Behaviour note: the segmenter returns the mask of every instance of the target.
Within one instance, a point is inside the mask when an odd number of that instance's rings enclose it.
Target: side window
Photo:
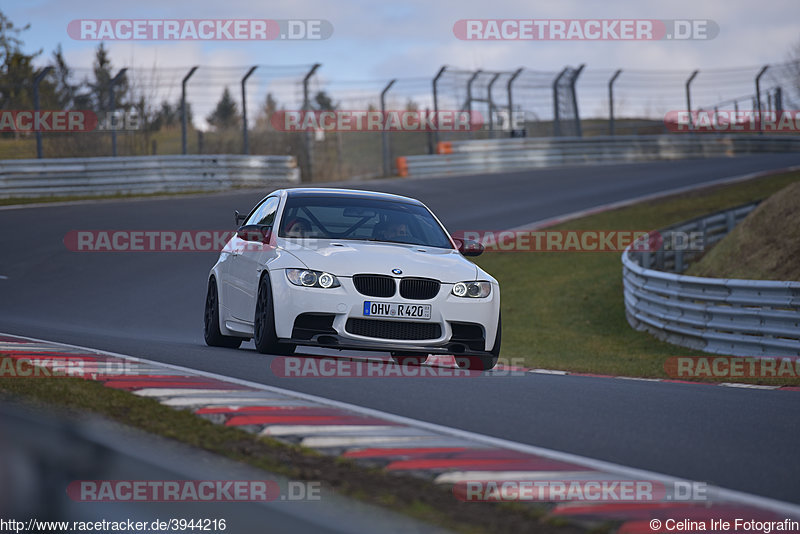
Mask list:
[[[245,223],[247,225],[256,225],[273,226],[274,220],[279,203],[279,197],[269,197],[252,213]]]

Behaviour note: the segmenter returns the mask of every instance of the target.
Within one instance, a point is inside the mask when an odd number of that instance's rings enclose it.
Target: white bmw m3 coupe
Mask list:
[[[259,353],[292,354],[298,345],[354,350],[386,351],[400,363],[423,363],[429,354],[453,354],[460,367],[482,370],[494,368],[500,351],[501,337],[499,285],[496,280],[465,257],[479,255],[484,248],[478,243],[452,238],[431,211],[418,200],[389,194],[342,189],[300,188],[275,191],[261,201],[245,218],[236,213],[237,224],[244,222],[223,249],[209,276],[204,319],[206,344],[236,348],[245,340],[253,339]]]

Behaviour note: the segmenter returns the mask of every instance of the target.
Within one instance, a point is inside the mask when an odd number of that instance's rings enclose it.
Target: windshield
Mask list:
[[[409,203],[370,199],[341,197],[290,197],[285,207],[279,232],[279,237],[298,238],[315,238],[345,240],[363,240],[410,244],[442,248],[452,248],[451,243],[442,227],[424,206]]]

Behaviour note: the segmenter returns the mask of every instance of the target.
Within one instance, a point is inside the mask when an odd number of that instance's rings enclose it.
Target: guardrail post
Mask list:
[[[390,176],[391,169],[390,162],[389,132],[383,129],[382,134],[382,152],[383,174],[384,178]],[[387,93],[396,81],[396,79],[392,79],[382,91],[380,95],[381,115],[385,120],[386,113],[385,102],[385,97]]]
[[[472,85],[475,80],[482,73],[482,69],[477,69],[474,73],[470,78],[467,84],[467,98],[466,107],[468,114],[470,125],[470,136],[474,138],[474,131],[472,128],[473,119],[472,118]]]
[[[313,145],[312,132],[306,131],[304,134],[306,153],[306,168],[307,170],[305,180],[302,175],[300,180],[307,181],[313,181]],[[310,79],[321,65],[320,63],[315,63],[303,79],[303,112],[305,113],[309,111],[310,105],[308,86]]]
[[[733,211],[728,211],[726,214],[726,228],[728,233],[732,232],[736,224],[734,213]]]
[[[246,84],[247,80],[257,68],[257,66],[252,66],[241,80],[242,106],[243,139],[243,154],[247,155],[249,152],[248,125],[247,120],[246,95]]]
[[[640,265],[644,268],[650,268],[652,264],[652,257],[650,252],[648,251],[642,251],[641,254],[640,261]]]
[[[758,122],[758,130],[759,134],[763,134],[763,120],[761,112],[760,80],[761,78],[769,68],[769,65],[764,65],[756,76],[755,79],[755,92]]]
[[[182,142],[182,154],[187,155],[187,124],[186,101],[186,84],[190,78],[198,68],[198,66],[193,66],[183,79],[182,82],[181,105]]]
[[[684,264],[683,249],[681,248],[673,251],[674,255],[674,272],[681,274],[685,269]]]
[[[585,66],[585,64],[581,64],[578,68],[573,74],[570,80],[570,87],[571,95],[575,117],[575,129],[577,137],[582,137],[582,130],[580,122],[580,118],[579,114],[577,98],[575,89],[575,85],[578,78]]]
[[[615,135],[614,110],[613,85],[616,80],[622,72],[622,69],[617,69],[610,79],[608,85],[609,111],[609,135]]]
[[[432,81],[433,96],[434,123],[436,126],[433,133],[433,140],[434,152],[438,143],[439,139],[438,134],[438,113],[439,109],[438,104],[438,90],[437,85],[438,81],[445,71],[448,66],[442,66]]]
[[[655,251],[655,261],[656,269],[661,270],[665,269],[664,268],[664,251],[663,247]]]
[[[565,67],[558,75],[555,79],[552,85],[553,91],[553,103],[554,109],[553,124],[554,136],[561,136],[558,90],[558,86],[562,78],[567,72],[569,68]]]
[[[489,123],[489,137],[494,139],[494,122],[493,118],[494,112],[494,104],[492,98],[492,87],[502,73],[497,72],[492,78],[487,88],[488,94]]]
[[[708,235],[707,230],[707,222],[705,218],[704,218],[697,222],[697,233],[702,237],[704,247],[710,247],[712,244],[709,243]]]
[[[513,137],[514,133],[513,126],[514,122],[512,118],[513,116],[512,84],[516,79],[522,72],[524,68],[518,68],[512,75],[509,79],[507,83],[508,108],[509,114],[510,126],[509,133],[509,137]]]
[[[33,84],[33,89],[34,111],[38,113],[40,110],[39,85],[44,78],[53,68],[52,66],[46,66],[39,74],[35,76]],[[40,129],[37,129],[35,134],[36,138],[37,158],[39,159],[43,158],[42,137]]]
[[[115,77],[110,80],[109,85],[109,113],[112,114],[115,110],[116,105],[114,91],[114,87],[125,74],[128,68],[122,68]],[[112,142],[112,157],[117,157],[116,127],[116,122],[112,120],[111,130]],[[106,117],[106,121],[108,121],[110,117]]]
[[[691,83],[698,74],[700,70],[694,70],[685,83],[685,88],[687,107],[688,116],[689,124],[689,129],[693,131],[693,123],[691,105],[691,98],[690,87]]]

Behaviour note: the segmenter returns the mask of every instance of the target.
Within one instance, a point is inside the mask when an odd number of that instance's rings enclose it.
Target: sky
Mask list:
[[[138,0],[134,2],[86,0],[5,0],[0,8],[16,25],[32,25],[23,37],[28,51],[43,48],[42,64],[60,43],[70,66],[89,68],[98,42],[74,40],[66,31],[70,21],[80,19],[323,19],[332,23],[333,35],[323,41],[153,41],[107,42],[114,65],[147,68],[188,67],[192,65],[225,67],[253,65],[308,65],[320,62],[319,78],[334,83],[369,81],[377,86],[393,78],[431,78],[443,64],[466,69],[513,70],[519,67],[542,71],[558,71],[565,65],[587,64],[587,72],[614,69],[654,69],[684,71],[751,66],[755,72],[760,64],[785,62],[793,45],[800,43],[800,2],[796,0],[765,0],[760,2],[739,0],[601,1],[577,0],[492,0],[430,1],[304,0],[273,2],[247,0],[195,1]],[[454,37],[453,26],[457,19],[711,19],[721,28],[717,37],[710,40],[673,41],[465,41]]]

